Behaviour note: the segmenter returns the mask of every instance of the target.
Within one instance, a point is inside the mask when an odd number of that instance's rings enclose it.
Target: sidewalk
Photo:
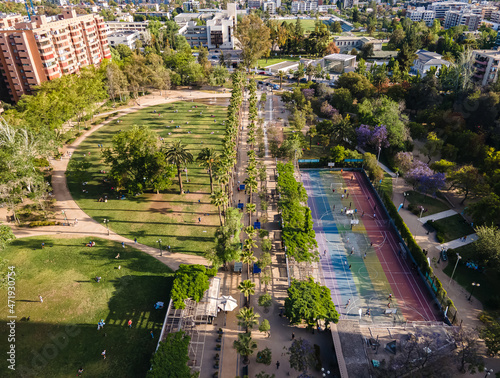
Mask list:
[[[428,221],[431,220],[431,221],[435,221],[449,217],[453,216],[457,214],[459,214],[454,210],[449,210],[445,211],[434,214],[420,218],[419,219],[420,222],[424,224]]]
[[[462,238],[453,240],[448,242],[437,245],[436,247],[440,250],[443,248],[446,250],[451,249],[455,249],[471,243],[477,240],[478,238],[477,234],[473,234],[467,235],[465,241]]]

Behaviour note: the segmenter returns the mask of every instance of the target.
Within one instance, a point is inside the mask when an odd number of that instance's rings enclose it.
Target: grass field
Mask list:
[[[189,190],[189,194],[179,195],[177,178],[173,178],[173,186],[163,194],[147,193],[136,196],[125,195],[126,199],[120,200],[119,194],[112,190],[112,186],[103,181],[109,168],[102,162],[100,144],[106,148],[111,146],[112,138],[117,132],[126,130],[135,125],[147,124],[162,137],[165,144],[180,138],[195,158],[203,147],[211,147],[221,151],[224,132],[223,121],[226,117],[227,108],[222,106],[206,105],[202,103],[177,102],[147,108],[121,117],[119,125],[114,121],[93,133],[79,146],[71,159],[83,159],[83,154],[92,165],[85,180],[88,184],[84,186],[70,175],[68,179],[68,185],[73,197],[84,211],[99,222],[109,218],[110,229],[130,239],[137,238],[140,243],[158,247],[157,239],[161,238],[164,246],[170,245],[174,252],[200,254],[212,246],[214,233],[219,222],[217,209],[210,204],[209,195],[210,190],[209,177],[205,169],[196,162],[188,166],[188,177],[191,182],[186,184],[186,176],[183,172],[184,190]],[[109,199],[106,204],[97,200],[107,194]],[[202,219],[200,224],[198,218]]]
[[[6,272],[7,266],[15,266],[16,361],[16,372],[8,370],[4,359],[1,370],[3,377],[74,377],[80,366],[84,368],[84,377],[144,377],[157,344],[166,310],[153,310],[154,303],[161,301],[168,303],[173,277],[169,268],[149,255],[130,248],[123,249],[118,243],[94,238],[97,246],[90,248],[85,246],[89,239],[48,238],[34,237],[16,240],[6,249],[2,251],[3,264],[2,271]],[[7,327],[1,327],[0,336],[7,348]],[[103,318],[106,324],[102,330],[97,331],[97,322]],[[1,322],[8,321],[6,308],[0,315]],[[105,348],[107,359],[103,360],[101,353]],[[131,329],[126,325],[130,318],[133,322]],[[4,286],[1,293],[7,298],[7,293]],[[98,284],[95,279],[96,275],[102,277]],[[43,297],[43,304],[38,299],[39,294]],[[119,251],[120,259],[114,259]],[[43,241],[46,248],[40,248]]]
[[[423,206],[427,211],[421,215],[425,216],[430,215],[449,210],[449,206],[437,199],[422,194],[414,191],[409,191],[409,196],[406,197],[407,202],[416,206]]]
[[[310,33],[310,32],[315,30],[315,24],[316,20],[314,19],[301,19],[301,23],[303,28],[306,33]],[[297,21],[297,19],[291,19],[287,20],[282,20],[285,21],[287,23],[291,23],[295,25]]]
[[[438,220],[437,220],[432,223],[445,239],[445,242],[461,238],[462,237],[474,233],[474,231],[470,224],[464,221],[464,219],[461,215],[457,214],[456,215]]]
[[[264,68],[272,65],[275,64],[287,61],[290,61],[295,62],[300,60],[301,59],[297,56],[293,57],[289,56],[282,56],[284,57],[273,58],[265,59],[259,59],[258,62],[258,67]]]

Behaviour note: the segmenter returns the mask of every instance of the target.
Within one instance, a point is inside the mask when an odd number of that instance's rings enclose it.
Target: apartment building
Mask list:
[[[442,19],[446,18],[445,17],[446,12],[450,11],[451,10],[461,10],[466,8],[470,5],[468,4],[469,3],[448,1],[449,2],[436,2],[428,6],[427,9],[435,12],[435,18]]]
[[[358,6],[358,0],[343,0],[344,8],[351,8],[357,6]]]
[[[21,15],[17,14],[12,14],[6,15],[8,14],[3,14],[1,15],[0,16],[0,30],[7,29],[13,27],[14,27],[15,24],[20,23],[25,21],[25,17]]]
[[[466,9],[461,11],[450,11],[446,12],[444,26],[445,30],[455,26],[463,25],[467,26],[469,31],[474,31],[478,29],[482,21],[481,14],[475,14]]]
[[[498,11],[498,8],[493,6],[483,6],[481,9],[481,14],[483,19],[490,20],[492,16],[492,13]]]
[[[473,54],[475,61],[474,65],[475,73],[472,78],[483,86],[495,83],[498,78],[498,71],[500,59],[500,51],[494,50],[474,50]]]
[[[126,22],[110,21],[106,22],[106,25],[109,32],[110,33],[120,32],[133,31],[142,32],[140,33],[146,32],[149,21],[145,20],[147,21],[141,22]]]
[[[318,1],[313,1],[307,0],[309,1],[294,1],[292,2],[291,13],[294,14],[301,13],[316,12],[318,8]]]
[[[435,17],[436,19],[436,15],[435,11],[431,10],[427,10],[423,7],[418,7],[415,9],[408,9],[406,12],[406,17],[415,22],[425,21],[426,25],[430,26],[433,24]]]
[[[111,47],[115,47],[120,44],[125,45],[131,49],[135,49],[136,45],[136,41],[140,39],[142,33],[135,31],[125,31],[121,32],[111,33],[107,35],[108,40]]]
[[[48,17],[41,15],[33,15],[31,20],[18,23],[11,27],[0,30],[0,98],[6,101],[17,102],[23,94],[32,94],[32,88],[46,81],[79,71],[82,67],[99,64],[104,58],[111,58],[107,37],[107,29],[102,17],[93,14],[85,15],[77,15],[73,9],[64,9],[62,15]]]

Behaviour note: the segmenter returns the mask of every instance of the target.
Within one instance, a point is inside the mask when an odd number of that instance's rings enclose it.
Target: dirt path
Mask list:
[[[36,236],[79,237],[86,236],[99,237],[119,242],[123,242],[151,255],[175,270],[182,264],[207,264],[207,260],[200,256],[163,252],[161,257],[158,249],[137,243],[108,230],[102,225],[86,214],[73,199],[68,188],[65,174],[71,155],[86,138],[102,127],[122,116],[142,109],[146,107],[179,101],[185,101],[218,97],[230,97],[230,93],[213,93],[197,91],[167,91],[164,97],[156,95],[150,95],[140,99],[140,105],[135,105],[125,109],[119,110],[117,115],[88,130],[70,145],[62,147],[63,157],[60,159],[51,159],[50,163],[53,169],[52,184],[54,197],[57,201],[55,205],[56,219],[62,225],[32,228],[18,227],[10,224],[17,238]],[[115,113],[115,110],[102,115]]]

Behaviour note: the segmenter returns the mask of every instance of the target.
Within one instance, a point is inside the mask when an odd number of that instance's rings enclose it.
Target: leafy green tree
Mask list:
[[[430,165],[430,167],[433,171],[441,173],[447,173],[451,170],[455,168],[456,164],[453,162],[443,159],[440,160],[435,162]]]
[[[478,236],[478,240],[474,244],[477,258],[484,262],[484,264],[497,270],[500,268],[500,230],[496,226],[482,225],[483,226],[478,226],[475,230]]]
[[[249,357],[254,353],[257,348],[257,344],[251,337],[251,333],[238,333],[238,339],[233,342],[233,348],[236,349],[237,353],[243,357],[243,363],[248,366],[249,361]]]
[[[452,184],[450,188],[456,188],[464,197],[460,204],[463,204],[471,193],[475,193],[479,188],[483,180],[483,178],[478,169],[471,165],[464,165],[453,171],[449,173],[447,179]]]
[[[181,171],[181,167],[193,162],[193,156],[185,147],[180,140],[178,140],[173,142],[165,149],[164,153],[166,161],[176,166],[177,168],[177,175],[179,183],[180,193],[181,194],[183,193],[182,178]]]
[[[332,161],[336,163],[336,164],[340,164],[344,162],[344,159],[346,159],[345,148],[342,146],[338,145],[331,148],[331,157]]]
[[[260,315],[254,312],[254,308],[252,307],[244,307],[242,308],[241,308],[236,316],[238,320],[238,325],[244,328],[246,333],[250,333],[250,330],[255,326],[259,324],[258,317],[259,319]]]
[[[247,214],[248,212],[249,218],[249,224],[253,223],[252,222],[252,214],[256,212],[256,205],[252,203],[247,203],[245,207]]]
[[[190,337],[183,331],[179,331],[174,333],[169,333],[165,336],[165,340],[160,343],[158,348],[151,360],[151,368],[147,373],[147,378],[178,378],[182,377],[191,378],[196,378],[199,373],[192,373],[188,365],[189,359],[189,347]]]
[[[258,264],[259,268],[263,269],[269,266],[272,262],[271,256],[269,252],[263,252],[260,257],[258,261]],[[270,239],[266,239],[264,240],[268,240]]]
[[[483,197],[478,201],[471,204],[467,207],[466,212],[471,215],[474,221],[478,225],[487,225],[498,224],[500,221],[500,197],[494,193],[491,193],[484,197]]]
[[[258,302],[259,305],[265,308],[265,311],[269,310],[268,309],[272,304],[272,298],[270,294],[266,293],[259,297]]]
[[[374,87],[366,77],[357,73],[353,72],[350,72],[340,75],[335,84],[335,88],[345,88],[349,90],[353,97],[359,100],[366,98],[370,98],[374,93]],[[335,103],[331,104],[336,107]]]
[[[15,239],[15,236],[10,227],[5,225],[0,225],[0,250],[4,249],[8,244],[11,241]]]
[[[109,177],[116,182],[117,186],[127,189],[131,193],[140,193],[149,188],[164,189],[172,184],[169,179],[173,177],[173,168],[163,159],[157,135],[148,126],[134,126],[132,129],[120,132],[113,137],[112,142],[112,147],[103,150],[103,155],[105,163],[111,166]]]
[[[323,320],[328,323],[331,322],[338,323],[339,315],[331,299],[330,289],[317,283],[311,278],[306,281],[301,281],[293,280],[287,291],[289,297],[285,299],[285,314],[289,319],[292,324],[298,324],[305,322],[309,327],[313,327],[317,324],[318,320]]]
[[[123,72],[114,61],[107,65],[106,70],[106,74],[107,86],[109,97],[114,101],[118,97],[120,97],[120,101],[123,101],[128,92],[127,89],[129,84],[126,77]]]
[[[209,287],[209,278],[213,277],[216,273],[216,269],[207,269],[201,265],[189,265],[181,264],[176,272],[171,293],[171,297],[175,308],[180,309],[185,308],[184,300],[189,298],[197,302],[201,300],[205,292]]]
[[[242,281],[238,286],[238,291],[239,289],[241,293],[243,293],[247,301],[248,304],[250,296],[251,295],[255,294],[255,287],[256,285],[252,281],[247,279],[247,280]]]
[[[266,348],[262,350],[257,353],[257,363],[262,363],[269,366],[271,364],[272,360],[272,353],[271,349],[270,349],[266,347]],[[269,327],[269,322],[266,320],[264,320],[263,323],[266,322]],[[261,332],[265,333],[269,331],[268,330],[266,331],[261,331]],[[260,326],[259,329],[260,330]]]
[[[308,341],[301,338],[299,338],[292,341],[292,345],[288,349],[287,353],[289,357],[290,366],[294,369],[300,372],[304,375],[306,375],[307,371],[315,366],[317,361],[314,353],[314,349]]]
[[[237,208],[228,207],[226,211],[226,218],[224,226],[221,227],[216,230],[215,241],[216,239],[215,253],[217,260],[221,262],[225,265],[229,262],[234,260],[238,260],[241,252],[240,243],[240,233],[243,226],[241,221],[242,215]]]
[[[271,329],[269,321],[266,319],[264,319],[259,326],[259,331],[263,333],[267,333],[269,338],[270,335],[270,329]],[[270,360],[269,363],[270,365]]]
[[[353,106],[353,96],[348,88],[339,88],[335,90],[332,96],[331,105],[338,109],[340,113],[350,112]]]
[[[222,208],[223,208],[227,205],[228,199],[227,201],[227,196],[221,191],[219,190],[214,192],[210,195],[211,203],[218,208],[220,223],[221,227],[223,225],[222,214]]]
[[[434,132],[430,132],[427,136],[427,140],[423,147],[421,151],[428,159],[427,165],[431,162],[433,156],[435,156],[439,153],[443,146],[443,141],[437,137],[436,133]]]
[[[238,46],[241,50],[241,58],[244,66],[248,70],[256,64],[257,60],[267,52],[271,47],[270,30],[257,15],[252,13],[252,14],[245,16],[239,23],[235,35],[238,41]]]
[[[343,32],[341,24],[339,21],[335,21],[335,22],[331,24],[331,29],[332,33],[341,33]]]
[[[488,323],[486,327],[482,328],[480,331],[480,336],[484,341],[487,348],[490,356],[496,356],[500,350],[500,325],[497,321],[493,321]]]

